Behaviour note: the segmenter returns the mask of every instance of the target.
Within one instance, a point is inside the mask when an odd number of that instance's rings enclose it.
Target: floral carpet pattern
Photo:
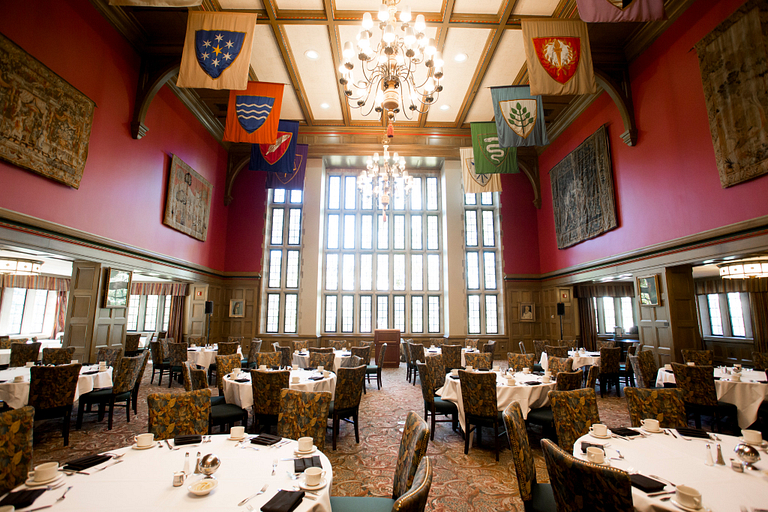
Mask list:
[[[405,380],[405,365],[397,369],[383,369],[382,389],[377,391],[375,381],[367,385],[367,394],[363,395],[360,408],[360,444],[355,444],[353,425],[342,422],[336,451],[330,450],[331,430],[327,430],[326,454],[333,465],[334,478],[332,494],[340,496],[391,496],[393,478],[402,428],[408,412],[412,410],[423,416],[424,410],[419,380],[415,386]],[[499,462],[495,461],[492,429],[484,430],[480,447],[476,441],[470,448],[468,455],[464,455],[464,441],[460,433],[452,431],[450,423],[437,423],[434,441],[430,441],[427,453],[434,462],[434,477],[427,506],[429,511],[523,511],[523,504],[519,497],[515,471],[508,445],[503,441]],[[147,431],[147,394],[155,392],[168,392],[166,376],[162,386],[148,383],[152,368],[148,367],[140,391],[137,417],[132,414],[130,423],[126,423],[124,408],[116,408],[114,430],[107,431],[106,419],[99,423],[95,413],[85,415],[82,430],[75,430],[73,420],[69,446],[64,448],[61,433],[61,420],[36,422],[34,436],[34,464],[49,461],[64,461],[132,444],[134,435]],[[614,392],[602,399],[597,394],[601,420],[610,427],[630,425],[625,398],[617,398]],[[539,442],[542,432],[531,426],[529,433],[540,483],[548,481],[547,472]],[[169,392],[182,392],[184,388],[175,381]]]

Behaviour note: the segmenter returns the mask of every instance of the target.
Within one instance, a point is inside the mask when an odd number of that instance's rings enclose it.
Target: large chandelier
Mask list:
[[[426,113],[439,96],[443,88],[441,84],[443,60],[440,52],[436,50],[434,39],[425,37],[426,24],[423,14],[418,14],[412,26],[410,6],[404,6],[398,16],[397,5],[401,0],[383,0],[378,12],[379,26],[382,32],[382,39],[378,44],[372,40],[374,22],[370,13],[364,14],[356,45],[349,41],[344,43],[340,68],[340,82],[344,87],[349,107],[363,109],[365,117],[374,110],[380,114],[384,112],[391,123],[402,110],[407,120],[415,114]],[[360,61],[361,76],[354,76],[355,65],[353,61],[356,57]],[[423,72],[423,79],[415,78],[420,68]]]
[[[397,152],[390,154],[388,146],[390,141],[385,137],[382,142],[383,146],[383,153],[381,157],[378,152],[373,154],[373,158],[368,157],[366,168],[362,170],[358,178],[358,187],[363,195],[371,194],[375,204],[379,204],[383,210],[387,211],[392,194],[407,195],[413,185],[413,178],[406,169],[405,159],[399,156]]]
[[[768,259],[754,259],[750,260],[730,261],[730,262],[718,265],[721,278],[728,279],[768,278]]]
[[[41,273],[42,262],[38,261],[16,258],[0,258],[0,274],[29,275],[36,275]]]

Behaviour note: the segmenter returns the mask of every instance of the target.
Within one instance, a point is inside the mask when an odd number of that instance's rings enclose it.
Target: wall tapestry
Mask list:
[[[722,187],[726,188],[768,173],[768,133],[767,129],[768,103],[768,46],[764,32],[768,33],[768,4],[763,0],[751,0],[746,3],[695,46],[698,56],[716,161]]]
[[[169,177],[165,209],[164,224],[202,241],[206,240],[210,214],[212,191],[211,184],[174,154]]]
[[[617,226],[610,154],[606,127],[602,126],[555,166],[550,172],[556,233],[558,249],[563,249],[599,235]]]
[[[0,129],[0,158],[18,166],[78,189],[86,162],[95,103],[14,43],[0,34]]]

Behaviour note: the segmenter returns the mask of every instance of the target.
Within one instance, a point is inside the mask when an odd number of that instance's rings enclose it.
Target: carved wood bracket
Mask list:
[[[611,98],[616,105],[621,115],[625,130],[621,135],[622,140],[629,146],[634,146],[637,141],[637,129],[635,121],[633,103],[630,83],[627,69],[625,67],[610,77],[606,72],[596,69],[594,71],[597,84],[608,93]]]
[[[142,60],[137,88],[133,117],[131,121],[131,134],[134,139],[140,139],[147,133],[148,128],[144,123],[149,107],[156,94],[171,78],[177,74],[180,66],[180,57],[143,56]]]
[[[539,175],[538,158],[534,148],[518,148],[518,167],[526,176],[529,180],[531,184],[534,196],[533,203],[537,209],[541,209],[541,193]]]
[[[232,193],[235,180],[241,171],[246,168],[250,161],[250,145],[240,144],[237,145],[233,144],[228,153],[227,175],[224,202],[225,206],[230,205],[233,199]]]

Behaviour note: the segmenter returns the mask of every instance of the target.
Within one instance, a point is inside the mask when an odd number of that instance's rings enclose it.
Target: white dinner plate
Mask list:
[[[312,446],[314,447],[310,450],[308,451],[303,451],[297,450],[299,449],[294,450],[294,452],[297,456],[301,456],[308,455],[313,453],[317,450],[316,446]]]
[[[28,478],[25,482],[25,485],[29,487],[35,487],[47,485],[51,484],[66,476],[62,473],[57,473],[53,478],[42,481],[35,481],[33,477]]]
[[[138,446],[135,442],[132,446],[132,449],[137,450],[146,450],[152,448],[153,448],[157,445],[158,441],[153,441],[152,443],[146,446]]]
[[[654,430],[649,430],[644,427],[639,428],[644,432],[652,434],[664,434],[664,430],[662,429]]]
[[[703,506],[699,508],[692,508],[681,504],[673,497],[670,501],[677,507],[685,511],[690,512],[696,512],[701,511],[706,509]]]
[[[313,486],[306,484],[305,480],[300,481],[299,485],[301,489],[308,490],[313,491],[311,490],[316,490],[321,489],[327,485],[327,480],[323,477],[318,484]]]

